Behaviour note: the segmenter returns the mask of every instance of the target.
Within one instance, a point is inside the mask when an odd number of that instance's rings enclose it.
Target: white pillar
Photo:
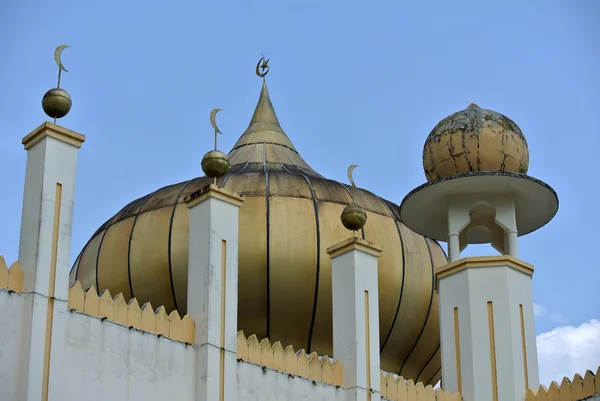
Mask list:
[[[342,362],[343,372],[343,386],[348,392],[348,401],[380,401],[380,373],[378,287],[378,258],[383,248],[358,238],[351,238],[326,249],[332,261],[332,302],[333,324],[333,346],[334,358]]]
[[[54,317],[61,309],[66,311],[70,262],[72,223],[77,156],[78,150],[85,140],[85,136],[46,121],[24,138],[22,142],[27,152],[26,170],[19,251],[19,261],[24,273],[23,293],[28,294],[25,302],[20,377],[19,400],[47,400],[52,385],[51,372],[59,372],[58,359],[61,350],[56,348],[61,344],[60,337],[64,335],[62,328],[57,328]]]
[[[238,288],[238,251],[239,209],[243,202],[243,197],[211,184],[185,198],[190,211],[188,278],[187,313],[195,319],[195,344],[198,360],[197,401],[237,401],[237,310]]]
[[[460,259],[460,250],[459,233],[450,233],[448,237],[448,258],[450,262],[453,262]]]
[[[442,373],[444,389],[461,393],[465,401],[524,401],[527,388],[538,388],[539,384],[531,282],[533,266],[507,255],[499,256],[465,258],[438,268],[436,272],[436,281],[439,295],[442,362]]]

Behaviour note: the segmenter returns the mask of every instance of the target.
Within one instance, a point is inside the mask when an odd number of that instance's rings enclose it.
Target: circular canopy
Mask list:
[[[448,234],[448,197],[455,195],[474,195],[513,194],[515,202],[516,223],[519,236],[525,235],[539,229],[550,221],[557,212],[559,203],[556,192],[548,185],[541,181],[523,174],[500,172],[468,172],[454,175],[423,184],[412,191],[404,198],[400,207],[400,213],[403,223],[415,232],[433,239],[446,242]]]

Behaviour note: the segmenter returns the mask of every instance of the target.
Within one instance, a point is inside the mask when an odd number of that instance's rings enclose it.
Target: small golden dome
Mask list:
[[[226,155],[222,152],[218,150],[211,150],[205,154],[203,158],[201,163],[202,169],[206,176],[212,178],[218,178],[224,176],[228,172],[230,165]]]
[[[70,110],[72,105],[72,101],[70,96],[66,90],[59,88],[53,88],[46,92],[42,100],[42,106],[44,111],[49,117],[54,118],[61,118],[67,115]]]
[[[526,140],[518,125],[505,116],[492,110],[483,109],[472,103],[468,108],[453,114],[440,121],[430,133],[425,143],[423,151],[423,166],[428,181],[460,173],[475,171],[497,171],[519,173],[525,174],[528,168],[529,160],[529,154]]]

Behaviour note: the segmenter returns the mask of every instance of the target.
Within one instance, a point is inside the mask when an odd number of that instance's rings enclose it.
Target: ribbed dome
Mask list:
[[[331,261],[325,249],[352,235],[341,224],[340,215],[344,207],[352,203],[348,186],[320,176],[304,161],[280,126],[271,103],[267,87],[263,85],[258,104],[248,128],[228,155],[232,168],[219,184],[246,197],[240,213],[239,264],[239,305],[238,328],[246,333],[323,354],[332,355],[331,278]],[[71,273],[71,281],[78,279],[85,286],[94,284],[100,289],[108,288],[114,294],[121,292],[126,298],[137,297],[140,303],[150,301],[155,306],[164,305],[167,310],[177,309],[182,315],[186,310],[189,212],[182,199],[209,183],[212,179],[201,177],[162,188],[130,203],[100,227],[79,255]],[[438,382],[440,376],[440,348],[437,295],[433,287],[433,268],[446,263],[445,253],[436,242],[415,234],[399,222],[398,206],[360,188],[356,194],[357,201],[367,211],[368,222],[360,234],[366,239],[382,246],[383,252],[379,260],[380,331],[382,369],[428,383]]]
[[[529,154],[526,139],[518,126],[509,118],[495,111],[480,108],[476,104],[471,104],[464,110],[454,113],[440,121],[430,133],[425,143],[423,151],[423,164],[426,176],[429,181],[459,173],[464,173],[474,171],[491,171],[521,173],[525,174],[528,168],[529,160]]]

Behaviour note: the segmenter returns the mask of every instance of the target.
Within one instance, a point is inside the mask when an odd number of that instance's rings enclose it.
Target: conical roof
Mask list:
[[[315,177],[321,177],[301,156],[281,126],[270,98],[266,82],[264,81],[254,113],[247,128],[230,151],[228,157],[231,167],[230,174],[235,174],[242,171],[247,171],[250,163],[259,163],[262,171],[262,163],[268,164],[270,169],[282,169],[282,165],[291,165],[298,169],[300,173]],[[224,183],[229,179],[225,176]]]
[[[232,151],[244,145],[259,143],[278,144],[286,147],[292,150],[296,151],[294,146],[281,127],[270,98],[266,82],[264,80],[259,99],[253,115],[248,127],[235,144]]]

